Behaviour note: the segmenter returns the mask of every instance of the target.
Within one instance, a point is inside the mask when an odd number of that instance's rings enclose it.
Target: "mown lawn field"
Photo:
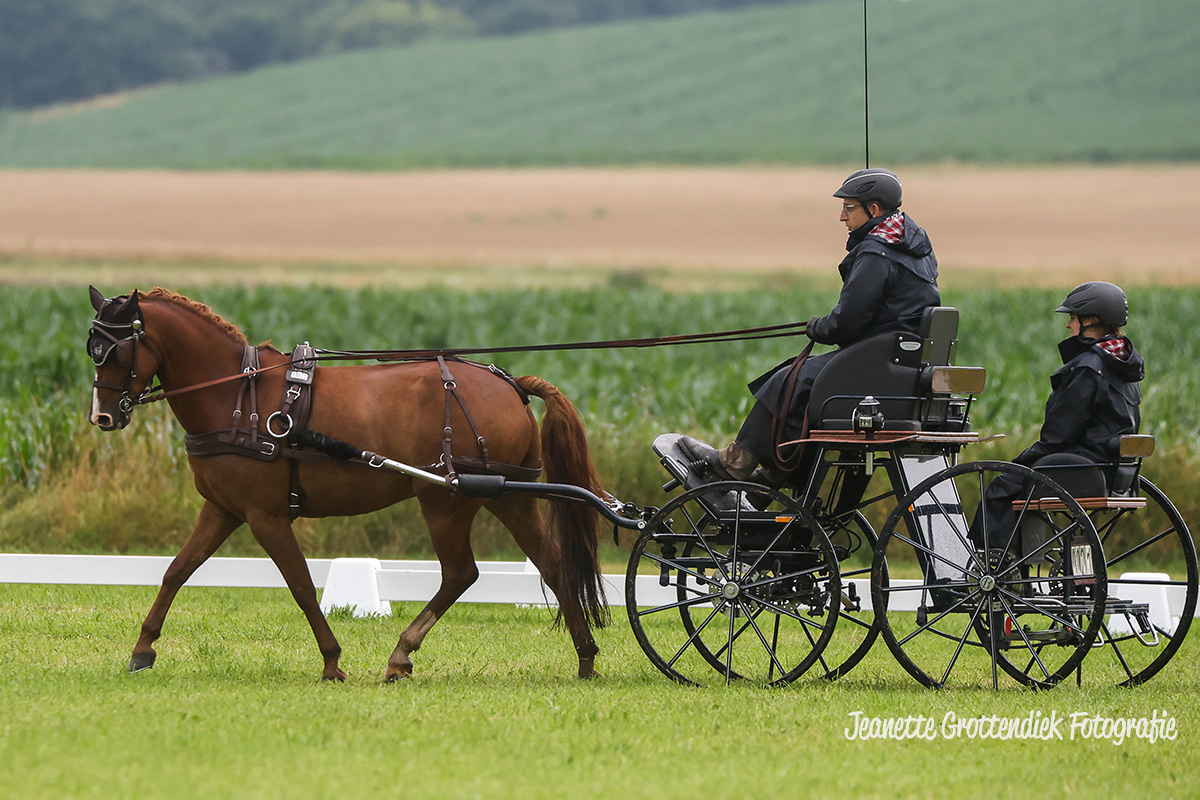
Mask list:
[[[602,678],[585,683],[573,678],[573,657],[565,633],[553,629],[547,610],[459,604],[428,637],[413,678],[394,686],[381,683],[383,664],[416,606],[396,604],[394,619],[333,618],[351,677],[345,684],[319,684],[319,659],[307,626],[286,591],[185,588],[169,618],[155,669],[129,676],[124,666],[153,589],[0,585],[0,794],[7,797],[280,798],[290,797],[549,798],[596,796],[687,798],[723,793],[745,798],[854,797],[963,797],[985,792],[1087,798],[1193,796],[1200,774],[1193,756],[1200,715],[1193,668],[1198,653],[1194,638],[1162,675],[1140,689],[1079,689],[1069,683],[1039,694],[1017,689],[927,691],[903,674],[881,645],[847,679],[831,684],[807,678],[780,690],[720,685],[698,689],[675,685],[652,669],[634,642],[622,613],[600,636]],[[1062,739],[1000,740],[943,733],[948,719],[1057,717]],[[1071,714],[1108,718],[1174,718],[1175,740],[1087,739],[1071,727]],[[932,739],[848,740],[859,714],[888,718],[922,716],[936,720]]]

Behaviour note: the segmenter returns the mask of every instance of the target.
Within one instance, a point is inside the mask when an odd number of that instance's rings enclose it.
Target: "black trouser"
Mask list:
[[[1017,515],[1012,506],[1013,502],[1029,493],[1029,482],[1022,477],[1010,474],[1002,474],[993,480],[986,489],[971,525],[969,535],[971,541],[977,548],[1000,549],[1009,545],[1017,519]],[[987,542],[985,543],[985,521]]]
[[[781,394],[786,390],[785,383],[790,364],[777,370],[763,381],[754,392],[756,401],[743,424],[736,438],[737,442],[759,458],[759,462],[769,462],[772,449],[772,427],[775,407]],[[825,365],[838,351],[830,352],[808,357],[801,367],[789,403],[782,441],[792,441],[802,438],[805,417],[812,388],[818,375]]]

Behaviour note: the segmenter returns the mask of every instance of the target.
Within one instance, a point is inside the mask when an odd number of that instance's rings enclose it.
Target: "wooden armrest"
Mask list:
[[[1145,508],[1147,504],[1145,497],[1128,497],[1115,496],[1111,497],[1097,497],[1075,498],[1084,510],[1125,509]],[[1059,498],[1054,497],[1030,500],[1027,505],[1025,501],[1017,500],[1012,502],[1013,511],[1019,512],[1025,507],[1038,511],[1061,511],[1066,510],[1066,504]]]

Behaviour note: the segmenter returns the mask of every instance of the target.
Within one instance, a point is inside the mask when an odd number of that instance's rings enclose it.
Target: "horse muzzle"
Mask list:
[[[129,418],[120,419],[122,418],[114,419],[111,414],[101,412],[92,415],[90,422],[104,431],[111,431],[123,429],[129,424]]]
[[[94,392],[92,408],[89,417],[89,422],[104,431],[110,431],[123,429],[129,425],[134,403],[128,394],[123,394],[116,404],[101,404],[97,395]]]

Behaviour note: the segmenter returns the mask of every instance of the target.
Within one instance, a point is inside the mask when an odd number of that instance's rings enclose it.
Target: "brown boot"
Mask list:
[[[758,463],[758,459],[738,442],[734,441],[717,453],[720,471],[724,471],[730,480],[745,481],[750,477]]]
[[[693,459],[692,470],[698,475],[708,474],[713,480],[745,480],[753,470],[758,460],[736,441],[719,451],[706,443],[689,436],[682,436],[679,443],[683,450]]]

